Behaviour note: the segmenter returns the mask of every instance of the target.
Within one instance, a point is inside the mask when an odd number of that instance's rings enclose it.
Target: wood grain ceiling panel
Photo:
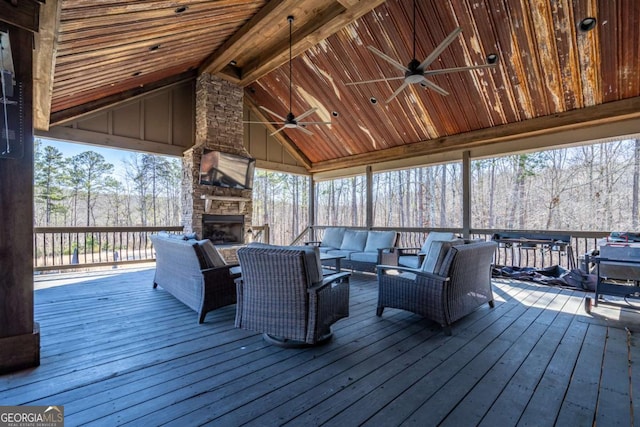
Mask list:
[[[486,135],[485,131],[640,96],[640,0],[417,0],[415,57],[421,62],[458,25],[463,31],[430,66],[430,70],[484,64],[488,53],[496,53],[500,60],[495,68],[429,76],[430,80],[450,93],[447,97],[419,86],[409,86],[387,105],[386,101],[403,82],[402,72],[367,49],[370,45],[405,65],[414,56],[413,0],[219,0],[215,1],[161,0],[62,0],[51,102],[52,116],[66,118],[122,96],[191,73],[207,71],[244,86],[247,99],[284,116],[289,111],[288,30],[286,15],[293,15],[293,94],[291,109],[297,115],[315,106],[319,110],[308,119],[333,121],[331,126],[309,126],[312,136],[291,128],[281,133],[314,167],[336,167],[353,159],[372,159],[379,153],[410,153],[449,148],[450,140],[465,140],[462,135]],[[589,16],[597,17],[597,28],[590,32],[577,31],[580,20]],[[344,83],[381,78],[387,76],[402,79],[350,86]]]
[[[117,94],[151,82],[168,78],[199,67],[201,63],[264,6],[266,0],[176,1],[105,1],[65,0],[61,12],[52,99],[52,112],[56,112]]]
[[[294,107],[301,111],[314,107],[341,112],[329,130],[320,130],[312,138],[295,130],[287,130],[287,135],[312,162],[324,162],[346,156],[354,156],[518,122],[640,95],[640,3],[632,0],[613,0],[605,2],[594,0],[489,0],[481,2],[473,0],[425,0],[417,2],[416,55],[420,62],[458,25],[464,30],[429,68],[434,69],[484,64],[488,53],[498,53],[499,61],[497,68],[430,76],[431,80],[449,92],[449,96],[442,96],[430,90],[411,85],[388,104],[384,102],[403,80],[348,86],[344,83],[402,75],[400,71],[371,53],[367,48],[369,44],[405,65],[413,56],[412,0],[389,0],[294,60]],[[287,111],[288,74],[281,69],[263,77],[249,87],[261,88],[254,93],[246,92],[259,105],[264,105],[275,111]],[[588,16],[598,17],[598,28],[585,34],[577,29],[579,21]],[[300,103],[301,92],[317,103]],[[372,96],[379,100],[374,106],[369,100]]]

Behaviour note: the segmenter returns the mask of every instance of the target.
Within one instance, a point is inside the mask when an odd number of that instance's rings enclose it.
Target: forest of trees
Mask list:
[[[640,140],[633,139],[471,161],[472,228],[482,228],[587,231],[639,231]],[[181,160],[142,154],[132,154],[124,166],[124,176],[117,180],[113,174],[114,166],[106,162],[102,156],[90,150],[67,159],[55,148],[37,143],[35,173],[36,226],[92,226],[181,225],[180,188]],[[373,174],[373,210],[374,226],[395,227],[462,228],[462,164],[456,162]],[[254,181],[253,225],[270,225],[272,243],[290,244],[309,224],[309,179],[305,176],[257,170]],[[316,225],[365,226],[365,176],[316,182]]]
[[[639,231],[640,140],[633,139],[471,161],[472,228],[479,228],[586,231]],[[440,165],[373,174],[373,212],[374,226],[391,227],[462,228],[462,163],[457,162]],[[308,187],[307,177],[284,176],[270,182],[272,174],[263,172],[265,178],[255,190],[262,195],[254,194],[254,219],[256,224],[266,222],[270,223],[272,241],[287,244],[304,229],[306,222],[293,220],[291,211],[306,219],[308,207],[306,192],[299,190]],[[316,183],[317,210],[316,223],[320,225],[365,226],[365,176],[345,178]],[[259,204],[260,197],[270,202]],[[283,223],[273,219],[284,219]]]
[[[34,207],[35,227],[60,226],[72,227],[91,226],[169,226],[181,224],[180,194],[182,169],[180,160],[154,155],[132,153],[123,166],[124,176],[114,175],[115,166],[107,162],[102,155],[90,150],[67,158],[56,148],[36,139],[34,159]]]

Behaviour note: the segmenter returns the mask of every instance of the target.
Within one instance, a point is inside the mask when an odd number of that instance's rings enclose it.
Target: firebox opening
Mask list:
[[[211,240],[214,245],[223,245],[244,244],[244,216],[240,215],[203,215],[203,238]]]

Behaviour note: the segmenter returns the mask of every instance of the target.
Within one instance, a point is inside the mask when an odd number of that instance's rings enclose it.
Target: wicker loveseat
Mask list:
[[[238,299],[235,327],[261,332],[266,341],[280,346],[293,347],[326,343],[331,337],[331,325],[340,319],[349,316],[349,273],[338,273],[323,277],[317,247],[291,247],[254,244],[239,249],[237,253],[242,271],[242,278],[236,281]]]
[[[322,241],[305,242],[308,245],[316,245],[321,253],[333,256],[343,256],[341,263],[342,267],[362,271],[374,272],[378,264],[388,264],[386,255],[392,252],[397,245],[400,233],[393,231],[361,230],[354,230],[341,227],[331,227],[326,229]]]
[[[464,240],[440,241],[441,251],[424,262],[422,270],[396,266],[378,266],[378,279],[379,291],[376,315],[381,316],[385,307],[407,310],[437,322],[443,327],[446,334],[451,335],[451,324],[485,303],[493,308],[493,297],[491,281],[491,273],[492,261],[497,244],[493,242],[474,242],[465,244]]]
[[[237,265],[227,265],[209,240],[198,241],[194,239],[187,240],[159,234],[150,236],[156,255],[156,269],[153,286],[154,290],[158,285],[189,307],[198,313],[198,323],[203,323],[205,317],[208,312],[220,307],[236,303],[236,292],[234,280],[240,275]]]

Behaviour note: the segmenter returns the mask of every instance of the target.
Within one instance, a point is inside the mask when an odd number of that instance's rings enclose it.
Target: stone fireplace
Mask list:
[[[183,224],[185,232],[195,232],[198,238],[209,238],[214,229],[218,246],[221,240],[230,240],[229,236],[218,237],[222,231],[235,236],[236,242],[227,241],[222,243],[226,248],[220,250],[228,262],[236,262],[235,251],[241,244],[251,241],[252,231],[252,190],[247,190],[200,184],[199,175],[201,158],[205,149],[221,151],[231,154],[250,157],[243,143],[243,89],[239,86],[204,72],[196,81],[196,118],[195,143],[193,147],[185,152],[183,159],[182,202]],[[222,222],[213,227],[210,220],[214,218],[226,221],[233,216],[233,224]]]

